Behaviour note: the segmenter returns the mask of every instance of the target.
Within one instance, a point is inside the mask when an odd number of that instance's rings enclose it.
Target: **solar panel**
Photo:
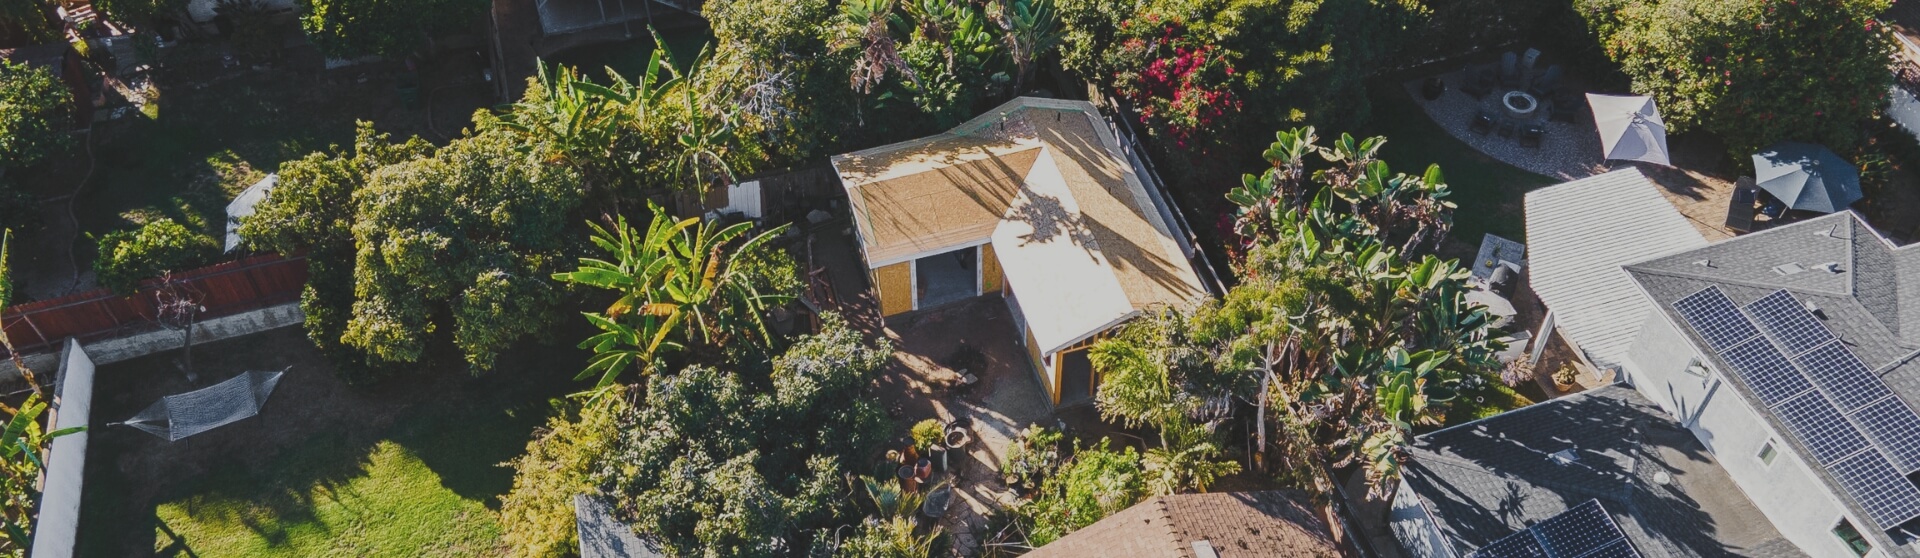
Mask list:
[[[1550,557],[1578,557],[1616,540],[1621,540],[1624,536],[1605,511],[1596,500],[1589,500],[1553,517],[1538,523],[1531,527]]]
[[[1851,415],[1857,427],[1873,440],[1899,471],[1909,473],[1920,469],[1920,414],[1916,414],[1904,401],[1897,397],[1890,397],[1862,408]]]
[[[1799,354],[1834,339],[1834,335],[1788,291],[1779,290],[1748,304],[1745,308],[1764,329],[1785,346],[1786,354]]]
[[[1857,500],[1873,522],[1883,529],[1892,529],[1920,515],[1920,488],[1903,476],[1879,452],[1861,452],[1863,453],[1831,465],[1829,470],[1843,488]]]
[[[1745,342],[1722,351],[1721,355],[1752,390],[1769,406],[1776,405],[1782,401],[1813,389],[1812,385],[1769,340],[1763,337],[1756,337]]]
[[[1711,286],[1674,302],[1674,307],[1695,331],[1705,338],[1711,347],[1718,351],[1760,335],[1752,322],[1739,312],[1733,301],[1717,288]]]
[[[1849,412],[1891,395],[1890,389],[1877,377],[1849,350],[1841,342],[1836,340],[1822,345],[1796,358],[1805,374],[1829,396],[1838,407]]]
[[[1546,553],[1537,541],[1530,529],[1523,529],[1487,545],[1470,554],[1470,558],[1547,558]]]
[[[1822,463],[1832,463],[1852,455],[1868,447],[1867,441],[1834,406],[1817,392],[1809,392],[1783,402],[1775,408],[1775,412],[1813,453],[1816,460]]]
[[[1495,541],[1470,554],[1468,558],[1640,558],[1616,523],[1597,500],[1588,500],[1561,513]]]

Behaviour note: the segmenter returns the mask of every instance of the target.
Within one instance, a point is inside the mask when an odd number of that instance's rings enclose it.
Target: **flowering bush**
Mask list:
[[[1194,38],[1178,19],[1163,22],[1150,13],[1139,20],[1129,20],[1122,23],[1122,32],[1129,35],[1116,53],[1121,68],[1139,68],[1130,75],[1122,75],[1118,91],[1139,110],[1142,122],[1163,132],[1180,147],[1187,147],[1201,132],[1214,130],[1227,115],[1238,112],[1243,104],[1235,91],[1236,79],[1230,51]]]

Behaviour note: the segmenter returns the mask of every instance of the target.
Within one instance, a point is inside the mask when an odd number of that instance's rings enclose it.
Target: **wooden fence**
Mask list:
[[[21,353],[56,349],[65,338],[72,337],[87,341],[159,328],[158,314],[159,292],[168,285],[156,279],[144,282],[132,296],[121,296],[103,289],[9,307],[0,316],[0,325]],[[304,257],[290,258],[269,254],[228,262],[175,275],[173,288],[205,308],[195,319],[206,319],[236,314],[298,300],[307,279],[307,263]]]

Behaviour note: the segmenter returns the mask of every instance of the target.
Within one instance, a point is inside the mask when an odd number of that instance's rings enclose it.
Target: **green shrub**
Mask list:
[[[575,420],[563,416],[550,419],[546,432],[528,443],[527,452],[508,463],[516,470],[512,490],[502,498],[499,515],[505,541],[512,556],[532,558],[560,558],[578,553],[578,544],[573,499],[575,495],[595,492],[591,476],[601,465],[618,435],[615,419],[632,411],[624,396],[607,396],[587,404]]]
[[[193,269],[214,263],[222,253],[219,242],[205,233],[195,231],[170,219],[159,219],[147,223],[139,229],[114,231],[98,239],[98,256],[94,265],[99,284],[121,294],[131,294],[142,280]]]
[[[1137,503],[1147,494],[1140,454],[1129,446],[1118,451],[1110,449],[1108,440],[1103,439],[1098,445],[1081,449],[1055,473],[1047,478],[1032,500],[1016,507],[1015,512],[1029,527],[1027,545],[1037,548]]]
[[[25,167],[35,164],[61,149],[71,141],[65,133],[70,127],[72,95],[48,70],[0,60],[0,169]]]

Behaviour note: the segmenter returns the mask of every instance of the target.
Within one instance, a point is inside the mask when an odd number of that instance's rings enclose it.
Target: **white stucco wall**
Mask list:
[[[1629,353],[1629,374],[1637,390],[1685,424],[1783,536],[1814,558],[1855,558],[1851,551],[1830,531],[1843,515],[1843,507],[1803,459],[1786,444],[1784,434],[1774,431],[1748,400],[1723,383],[1725,376],[1702,358],[1711,372],[1706,380],[1684,370],[1699,353],[1666,316],[1657,312],[1648,317]],[[1757,455],[1770,439],[1780,453],[1770,466],[1763,463]],[[1852,522],[1864,532],[1874,529],[1871,523],[1856,519]],[[1870,556],[1885,556],[1878,547]]]
[[[1432,519],[1406,484],[1402,482],[1396,490],[1389,514],[1389,527],[1406,555],[1415,558],[1455,558],[1451,547],[1439,532]]]

